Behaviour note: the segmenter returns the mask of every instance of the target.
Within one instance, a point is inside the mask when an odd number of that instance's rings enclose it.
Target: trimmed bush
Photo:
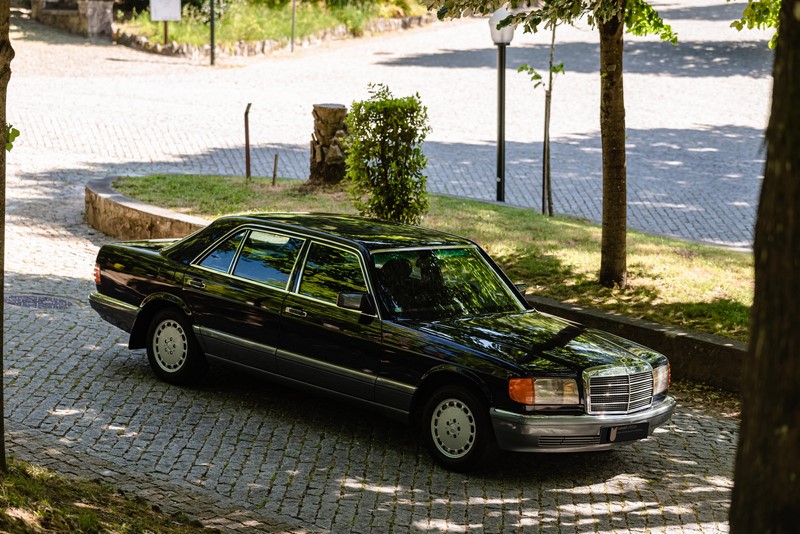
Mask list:
[[[363,215],[399,222],[418,224],[428,208],[427,179],[423,172],[428,161],[420,147],[430,130],[426,106],[422,105],[418,94],[396,99],[384,84],[370,84],[370,99],[353,103],[346,120],[348,131],[345,181],[351,200],[358,211]]]

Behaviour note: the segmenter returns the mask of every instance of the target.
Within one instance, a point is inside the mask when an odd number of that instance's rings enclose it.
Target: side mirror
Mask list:
[[[528,288],[527,284],[523,283],[517,283],[513,285],[515,286],[515,287],[524,297],[527,293]]]
[[[367,293],[343,293],[338,293],[337,306],[371,315],[375,315],[375,309],[371,299]]]

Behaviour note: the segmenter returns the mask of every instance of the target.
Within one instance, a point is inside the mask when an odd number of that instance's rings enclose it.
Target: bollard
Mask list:
[[[248,103],[244,114],[245,134],[245,160],[246,182],[249,182],[251,177],[251,163],[250,152],[249,129],[249,112],[252,104]]]

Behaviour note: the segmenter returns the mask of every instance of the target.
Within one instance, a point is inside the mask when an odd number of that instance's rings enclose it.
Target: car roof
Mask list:
[[[216,221],[232,223],[265,225],[278,229],[284,229],[313,236],[330,238],[363,246],[369,250],[434,246],[453,246],[474,245],[470,240],[443,232],[422,227],[382,220],[349,215],[318,213],[265,213],[223,217]]]

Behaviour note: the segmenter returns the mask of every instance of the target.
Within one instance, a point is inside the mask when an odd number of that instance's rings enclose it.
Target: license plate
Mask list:
[[[650,424],[645,422],[645,423],[625,425],[607,427],[601,428],[601,443],[613,443],[630,441],[647,438]]]

